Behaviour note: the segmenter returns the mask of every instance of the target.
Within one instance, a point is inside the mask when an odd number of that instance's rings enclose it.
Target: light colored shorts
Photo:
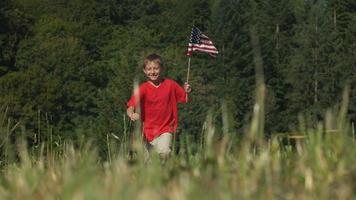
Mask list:
[[[167,132],[162,134],[147,144],[147,149],[149,152],[152,148],[160,155],[169,155],[171,151],[172,141],[173,136],[172,133]]]

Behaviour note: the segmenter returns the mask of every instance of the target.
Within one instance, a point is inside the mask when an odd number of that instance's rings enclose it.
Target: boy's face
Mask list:
[[[155,82],[160,81],[161,77],[162,68],[161,67],[158,63],[154,62],[149,62],[145,67],[143,70],[146,75],[150,81]]]

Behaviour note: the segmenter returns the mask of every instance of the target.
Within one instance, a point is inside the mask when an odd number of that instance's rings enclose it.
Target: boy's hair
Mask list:
[[[162,68],[163,68],[163,63],[162,59],[159,55],[155,54],[151,54],[149,55],[144,59],[143,68],[144,70],[146,66],[146,65],[151,62],[153,62],[157,64]]]

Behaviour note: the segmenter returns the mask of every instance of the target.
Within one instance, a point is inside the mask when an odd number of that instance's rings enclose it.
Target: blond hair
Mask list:
[[[148,64],[152,62],[158,64],[162,69],[163,67],[163,63],[162,59],[159,55],[155,54],[151,54],[149,55],[144,59],[143,68],[144,70],[145,68]]]

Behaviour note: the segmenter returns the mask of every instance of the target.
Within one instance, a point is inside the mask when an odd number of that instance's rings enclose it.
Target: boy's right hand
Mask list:
[[[140,115],[137,113],[131,113],[133,114],[129,115],[130,119],[133,121],[139,120],[140,119]]]
[[[190,86],[187,82],[185,82],[183,87],[186,93],[190,93],[192,90]]]

